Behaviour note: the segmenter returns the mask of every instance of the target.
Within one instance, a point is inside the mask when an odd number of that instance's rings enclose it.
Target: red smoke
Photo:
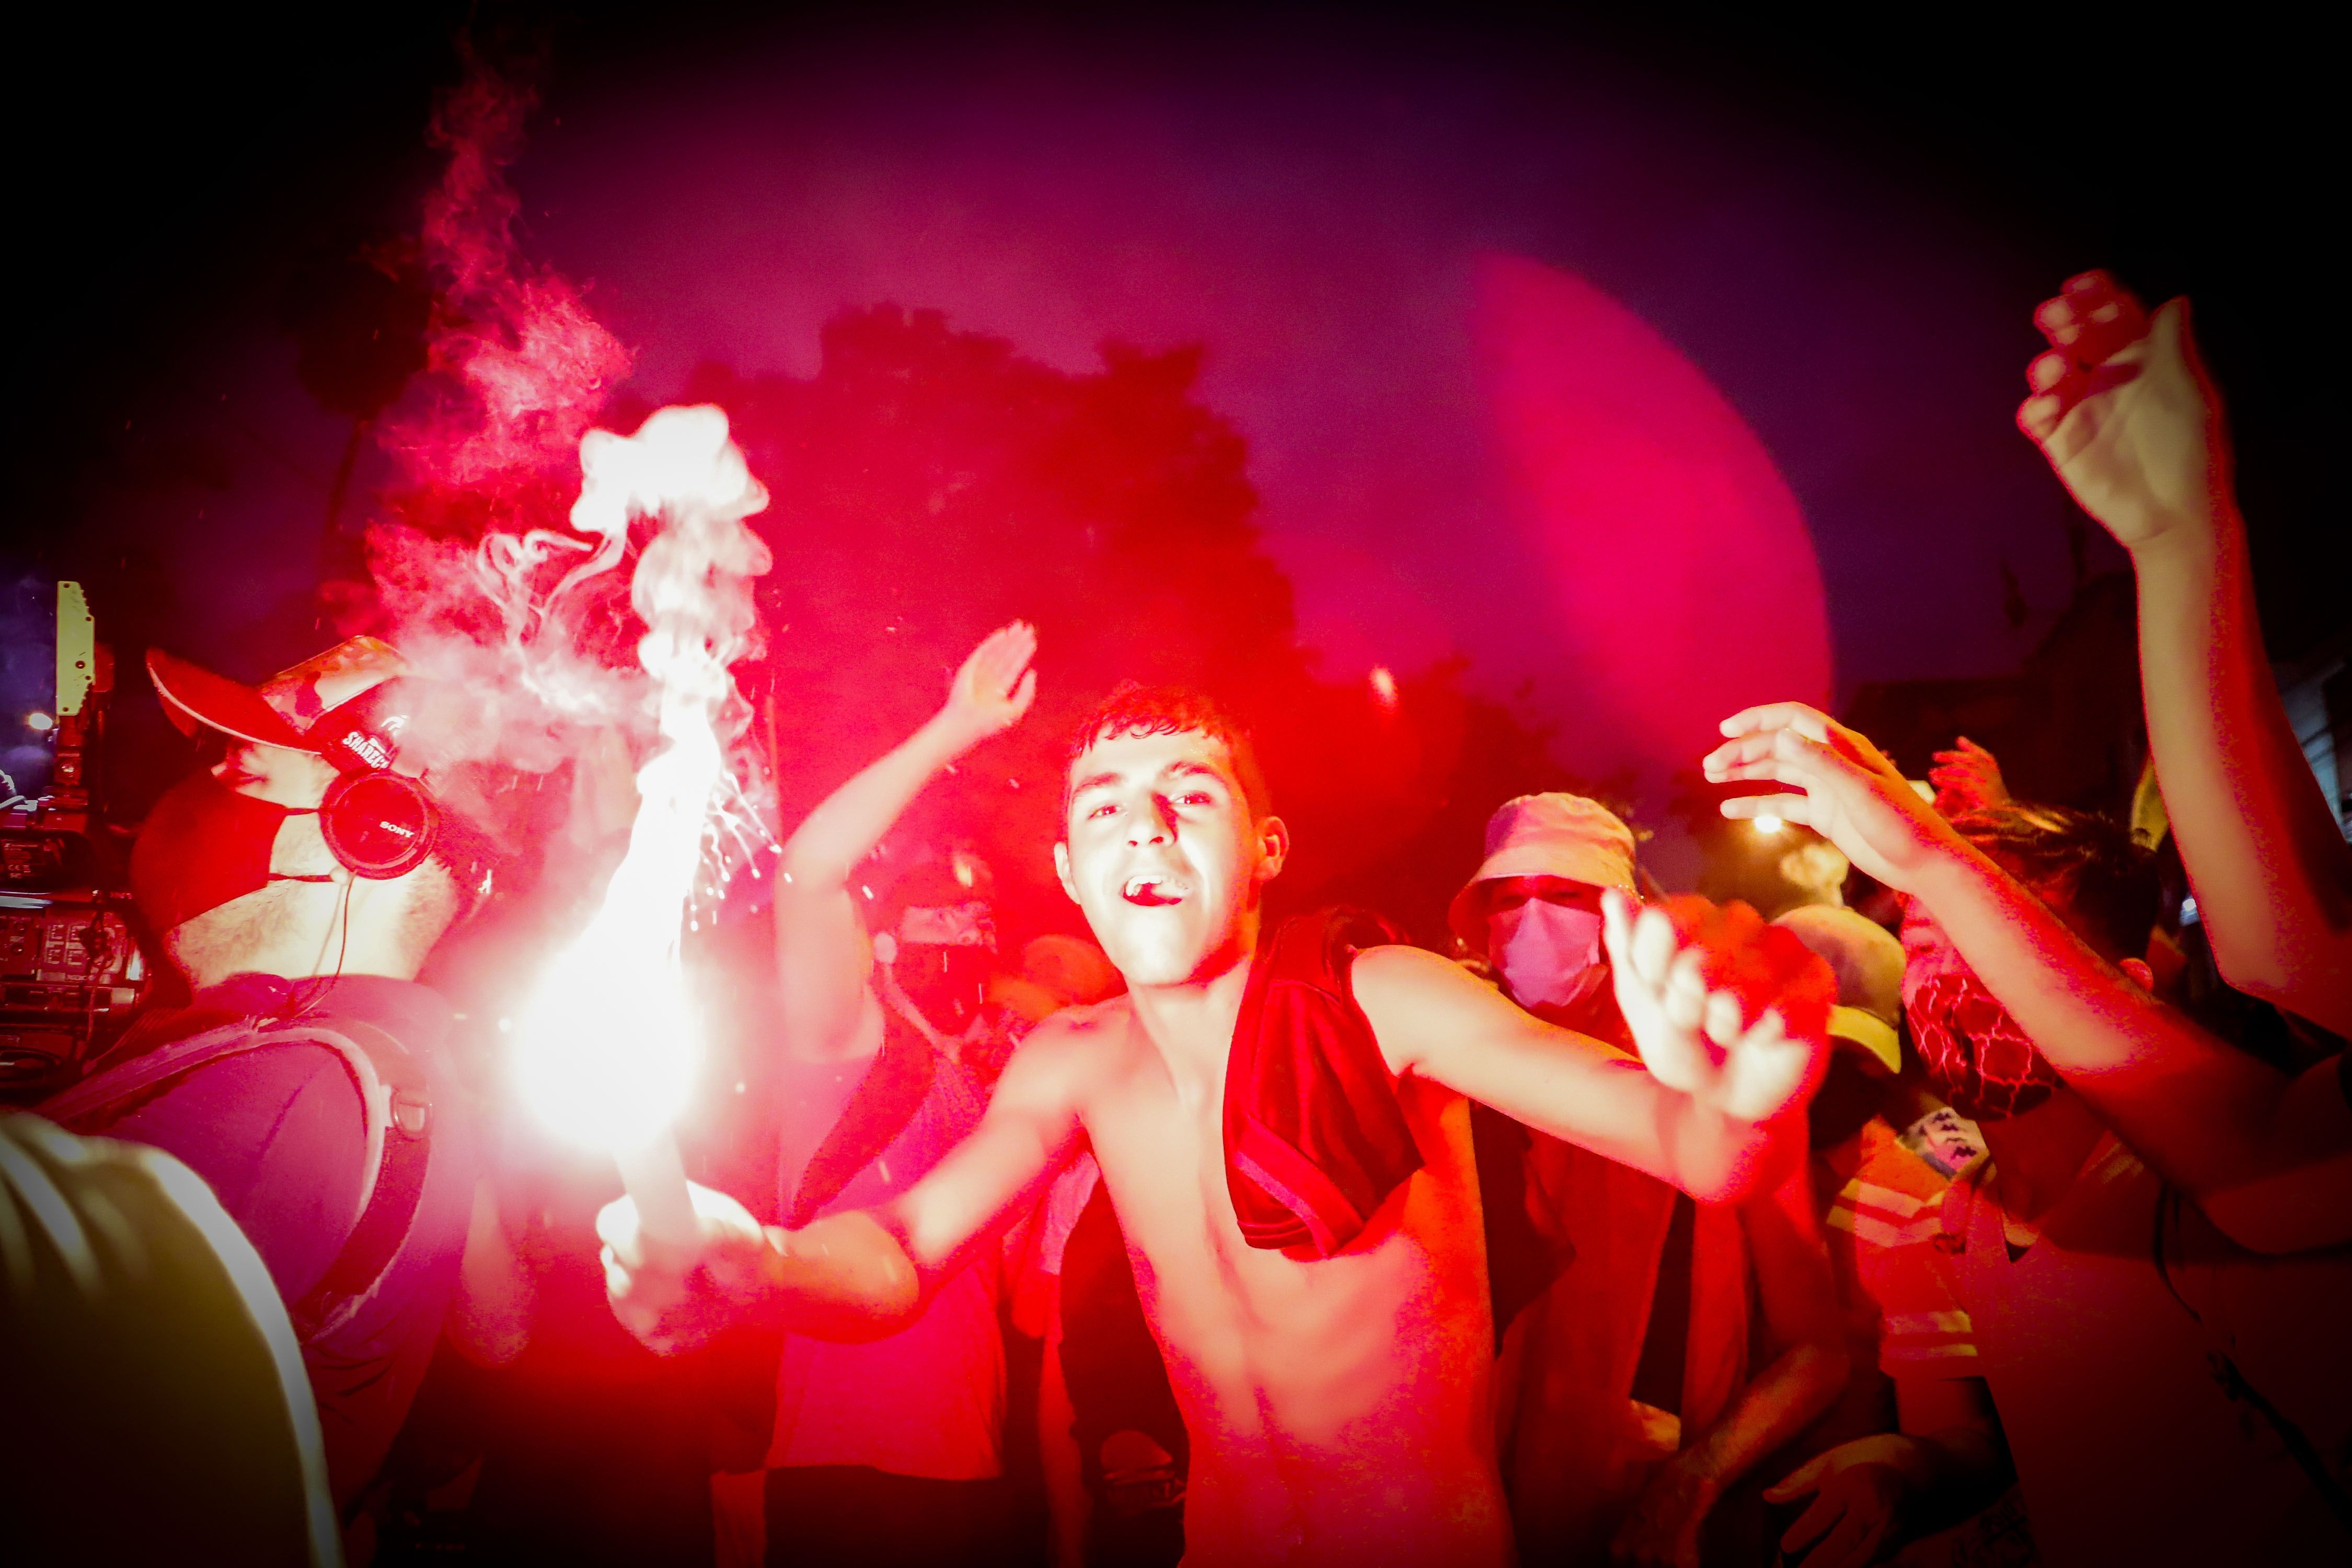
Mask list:
[[[417,480],[464,488],[553,462],[571,468],[580,438],[632,367],[629,352],[594,318],[571,279],[522,256],[514,231],[520,204],[503,171],[518,153],[535,93],[497,74],[468,49],[465,79],[437,106],[428,140],[451,153],[445,177],[425,202],[423,234],[425,263],[439,290],[428,341],[428,367],[449,393],[424,423],[403,427],[392,437]]]
[[[1703,374],[1637,315],[1572,274],[1517,257],[1493,257],[1480,268],[1476,342],[1516,520],[1547,557],[1558,628],[1591,705],[1621,759],[1673,767],[1706,751],[1721,718],[1752,702],[1791,697],[1826,706],[1832,678],[1822,576],[1802,513],[1761,442]]]

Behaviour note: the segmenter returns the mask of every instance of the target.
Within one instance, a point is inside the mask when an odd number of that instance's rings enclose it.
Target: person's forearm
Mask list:
[[[2273,1136],[2291,1081],[2276,1070],[2212,1037],[2180,1013],[2159,1003],[2100,958],[2050,910],[1971,847],[1955,853],[1923,874],[1916,890],[1966,961],[2048,1059],[2138,1154],[2194,1195],[2214,1194],[2264,1174],[2270,1162],[2298,1163],[2327,1151],[2286,1148]]]
[[[1665,1155],[1664,1168],[1654,1173],[1701,1202],[1738,1204],[1771,1188],[1790,1173],[1802,1148],[1803,1124],[1801,1114],[1781,1116],[1767,1123],[1748,1122],[1714,1109],[1690,1097],[1660,1086],[1659,1093],[1668,1099],[1661,1112],[1660,1140]]]
[[[920,1310],[922,1292],[918,1270],[899,1239],[870,1213],[854,1211],[824,1217],[796,1232],[764,1226],[768,1246],[764,1269],[771,1319],[786,1331],[835,1341],[864,1341],[885,1337],[904,1328]]]
[[[2221,970],[2230,983],[2341,1033],[2352,1033],[2352,856],[2292,730],[2263,647],[2242,523],[2225,502],[2210,519],[2183,520],[2135,550],[2143,694],[2152,752],[2168,816]]]
[[[970,740],[954,729],[944,711],[935,714],[904,742],[842,785],[810,813],[786,843],[782,858],[782,869],[796,882],[814,888],[838,887],[876,847],[930,779],[969,748]]]
[[[1806,1343],[1792,1346],[1749,1383],[1729,1410],[1697,1441],[1675,1459],[1696,1474],[1712,1495],[1718,1495],[1822,1415],[1835,1401],[1848,1381],[1850,1358],[1841,1346]]]

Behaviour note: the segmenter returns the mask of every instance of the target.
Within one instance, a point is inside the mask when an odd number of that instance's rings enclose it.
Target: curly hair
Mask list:
[[[2070,921],[2110,960],[2143,955],[2158,915],[2162,891],[2153,853],[2134,841],[2127,827],[2104,816],[2058,806],[2013,803],[1964,813],[1952,818],[1953,827]]]
[[[1066,821],[1070,803],[1072,767],[1089,748],[1105,739],[1198,732],[1223,744],[1253,820],[1271,814],[1271,800],[1250,734],[1211,697],[1192,689],[1171,686],[1149,686],[1129,679],[1113,689],[1073,731],[1066,755],[1062,817]]]

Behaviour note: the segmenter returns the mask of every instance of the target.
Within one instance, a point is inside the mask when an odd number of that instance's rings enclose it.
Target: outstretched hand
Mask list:
[[[1827,966],[1788,931],[1768,926],[1745,903],[1718,907],[1687,896],[1640,910],[1622,894],[1611,889],[1603,894],[1604,937],[1619,1007],[1649,1073],[1661,1083],[1722,1114],[1748,1122],[1763,1122],[1803,1102],[1825,1067],[1827,1021],[1835,986]]]
[[[953,729],[961,745],[973,745],[1011,727],[1025,715],[1034,700],[1036,673],[1032,665],[1037,647],[1036,629],[1027,622],[1018,620],[994,631],[976,647],[954,675],[940,718]]]
[[[1937,812],[1948,818],[1970,811],[2007,805],[2011,799],[1994,753],[1965,736],[1958,736],[1954,750],[1936,752],[1927,779],[1935,788],[1934,806]]]
[[[1957,833],[1866,738],[1802,703],[1784,702],[1749,708],[1722,721],[1721,730],[1729,738],[1703,760],[1704,775],[1713,783],[1763,780],[1790,786],[1802,793],[1732,797],[1719,803],[1726,817],[1748,818],[1769,814],[1811,828],[1832,841],[1862,871],[1898,891],[1913,892],[1919,870],[1963,848]]]
[[[689,1182],[688,1190],[700,1232],[696,1247],[679,1249],[644,1234],[635,1199],[625,1196],[601,1209],[596,1219],[610,1304],[622,1325],[656,1354],[674,1355],[698,1348],[753,1310],[769,1289],[766,1237],[757,1220],[736,1199]]]
[[[2039,446],[2076,500],[2128,550],[2137,550],[2171,531],[2210,526],[2229,493],[2229,458],[2217,397],[2194,346],[2186,299],[2174,299],[2151,315],[2107,273],[2096,270],[2068,279],[2061,294],[2038,307],[2034,320],[2052,347],[2031,363],[2026,375],[2032,393],[2018,409],[2018,426]]]

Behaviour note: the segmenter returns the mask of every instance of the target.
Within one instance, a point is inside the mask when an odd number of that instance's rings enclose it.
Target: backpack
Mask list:
[[[363,1173],[353,1228],[326,1272],[300,1301],[287,1304],[298,1336],[306,1346],[343,1327],[370,1301],[412,1231],[429,1162],[432,1120],[430,1093],[422,1064],[383,1029],[355,1018],[320,1014],[295,1021],[249,1016],[209,1027],[104,1069],[35,1108],[39,1114],[76,1133],[97,1133],[188,1074],[224,1059],[279,1045],[318,1045],[337,1054],[359,1092],[365,1121]]]

